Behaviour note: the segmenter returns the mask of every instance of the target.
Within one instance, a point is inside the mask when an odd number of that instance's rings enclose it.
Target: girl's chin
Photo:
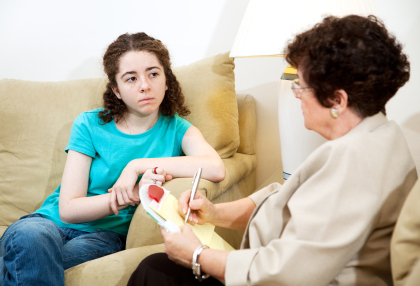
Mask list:
[[[149,116],[154,114],[159,113],[159,109],[152,108],[148,108],[146,109],[142,109],[137,111],[139,115],[145,116]]]

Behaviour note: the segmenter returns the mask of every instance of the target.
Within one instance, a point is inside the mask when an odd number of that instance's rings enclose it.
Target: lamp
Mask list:
[[[284,49],[289,41],[297,34],[313,27],[314,24],[320,22],[324,16],[331,15],[340,17],[351,14],[366,16],[376,14],[372,0],[298,0],[293,2],[282,0],[250,0],[232,49],[229,57],[261,57],[284,56]],[[278,118],[284,180],[288,178],[309,155],[312,151],[327,140],[314,131],[307,130],[304,126],[304,120],[300,106],[300,101],[295,98],[291,88],[292,81],[297,78],[295,69],[289,66],[284,71],[279,81],[278,92]]]

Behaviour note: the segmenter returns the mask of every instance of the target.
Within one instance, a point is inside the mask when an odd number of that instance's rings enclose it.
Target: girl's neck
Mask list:
[[[157,112],[144,117],[140,117],[130,113],[125,113],[121,119],[116,124],[117,128],[124,133],[134,135],[144,133],[150,129],[156,124],[159,119],[159,112]]]

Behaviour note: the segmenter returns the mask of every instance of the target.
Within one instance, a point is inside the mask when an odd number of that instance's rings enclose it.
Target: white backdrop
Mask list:
[[[166,44],[171,53],[173,66],[185,65],[206,57],[231,50],[232,46],[248,3],[244,0],[179,1],[163,0],[146,1],[140,0],[123,0],[119,1],[103,0],[67,0],[63,1],[47,0],[0,0],[0,79],[5,78],[39,81],[59,81],[103,76],[101,57],[106,47],[122,33],[143,31],[161,40]],[[249,93],[255,97],[257,105],[257,154],[258,158],[257,177],[257,186],[272,174],[281,164],[277,117],[277,88],[278,80],[286,65],[282,58],[254,58],[250,59],[235,59],[236,89],[238,93]],[[405,46],[405,51],[409,56],[412,68],[411,79],[387,105],[388,117],[409,129],[420,134],[420,39],[419,35],[420,21],[420,0],[374,0],[379,17],[383,19],[387,27]],[[290,11],[299,10],[290,2]]]

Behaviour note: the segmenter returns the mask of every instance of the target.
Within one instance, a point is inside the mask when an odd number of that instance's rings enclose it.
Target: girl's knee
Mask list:
[[[19,240],[25,241],[29,244],[36,245],[39,243],[44,243],[49,240],[53,240],[62,239],[59,227],[53,222],[47,219],[40,217],[32,217],[19,220],[12,224],[5,232],[4,237],[5,239],[13,237],[14,240]]]

